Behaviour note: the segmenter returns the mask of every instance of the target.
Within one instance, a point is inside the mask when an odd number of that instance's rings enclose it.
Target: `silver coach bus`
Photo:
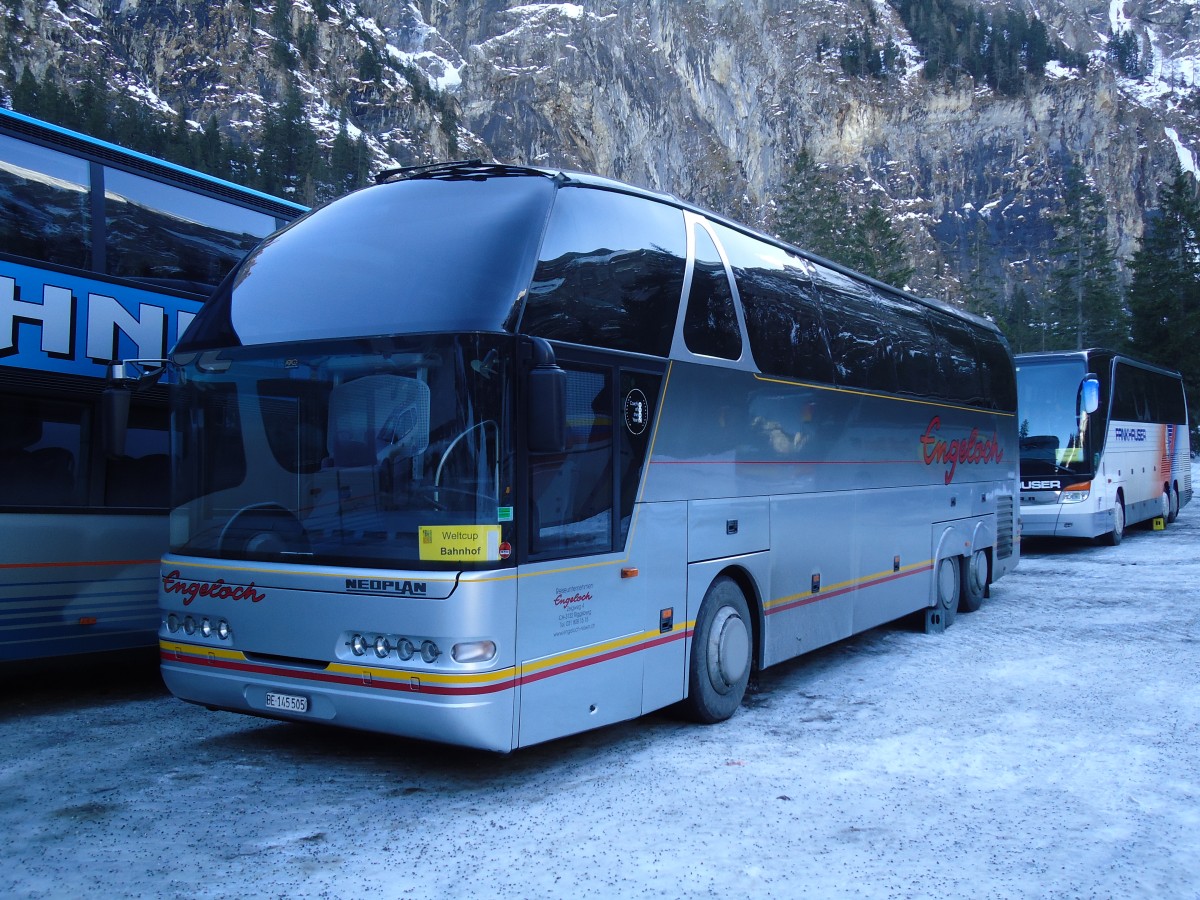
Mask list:
[[[1161,518],[1165,526],[1192,497],[1188,411],[1181,374],[1108,350],[1090,350],[1021,354],[1017,359],[1021,485],[1020,506],[1025,536],[1096,538],[1109,545],[1120,544],[1127,525]]]
[[[169,552],[160,571],[162,676],[175,696],[211,707],[507,751],[681,703],[700,722],[723,721],[739,707],[751,672],[912,613],[934,632],[981,603],[990,583],[1016,566],[1017,424],[1013,360],[998,330],[980,319],[880,284],[674,199],[592,176],[473,162],[395,171],[287,227],[250,256],[202,311],[173,353],[173,506]]]

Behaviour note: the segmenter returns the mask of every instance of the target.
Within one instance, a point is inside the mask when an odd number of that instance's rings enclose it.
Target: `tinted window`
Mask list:
[[[603,190],[569,187],[558,190],[520,325],[521,332],[551,339],[664,356],[670,351],[683,283],[686,249],[683,215],[678,209],[646,199]]]
[[[242,485],[246,475],[246,464],[235,384],[196,384],[186,391],[181,390],[172,393],[173,430],[184,439],[177,439],[176,469],[178,476],[172,481],[173,505],[179,506],[195,498]]]
[[[701,225],[695,225],[695,261],[683,331],[685,345],[695,354],[736,360],[741,354],[741,338],[727,273],[711,237]]]
[[[1012,359],[1001,338],[996,335],[976,335],[976,344],[979,354],[979,364],[984,396],[994,408],[1011,412],[1017,408],[1016,383]]]
[[[889,322],[884,341],[884,351],[892,358],[897,378],[897,390],[901,393],[927,397],[939,394],[933,336],[928,323],[925,308],[919,304],[902,297],[876,292],[876,303]]]
[[[123,457],[106,460],[105,506],[166,509],[169,503],[169,454],[168,414],[165,406],[141,407],[135,405],[131,410]]]
[[[81,506],[86,504],[88,467],[83,443],[88,416],[84,405],[10,395],[0,395],[0,419],[5,425],[0,431],[0,506],[25,506],[36,507]]]
[[[567,371],[567,411],[568,437],[566,451],[561,454],[534,455],[531,462],[531,548],[533,553],[566,556],[612,549],[613,481],[613,440],[614,434],[612,376],[610,370],[587,370],[564,366]]]
[[[766,373],[812,381],[833,382],[833,369],[820,309],[812,283],[801,260],[782,249],[719,225],[715,225],[718,236],[726,252],[741,299],[751,351],[759,368]]]
[[[4,252],[71,267],[88,268],[91,264],[91,222],[89,202],[89,165],[82,160],[0,135],[0,247]]]
[[[1112,417],[1116,419],[1149,423],[1182,424],[1186,422],[1186,408],[1182,385],[1179,380],[1165,375],[1118,362],[1115,368],[1115,391]]]
[[[936,317],[933,321],[937,342],[938,365],[944,397],[952,401],[978,404],[983,402],[983,390],[981,385],[976,346],[972,333],[967,326],[949,318]]]
[[[1183,424],[1187,421],[1187,415],[1185,397],[1182,382],[1178,379],[1159,374],[1153,374],[1158,399],[1159,421],[1164,423]]]
[[[549,178],[533,176],[475,180],[431,179],[390,183],[354,192],[300,219],[265,242],[204,307],[179,348],[185,350],[239,343],[246,345],[404,333],[498,331],[510,327],[515,304],[529,283],[554,188]]]
[[[875,294],[870,288],[836,272],[816,266],[815,283],[822,302],[822,310],[828,330],[830,347],[837,383],[851,387],[892,392],[897,390],[898,382],[895,363],[890,346],[890,336],[893,326]]]
[[[207,294],[250,250],[275,229],[275,217],[253,211],[115,169],[105,169],[106,261],[108,274],[132,278]]]

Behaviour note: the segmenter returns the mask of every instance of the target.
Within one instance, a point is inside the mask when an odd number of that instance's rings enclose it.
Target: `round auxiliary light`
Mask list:
[[[350,643],[353,654],[357,656],[361,656],[365,654],[367,649],[367,643],[364,637],[360,634],[354,634]]]
[[[202,619],[200,626],[201,635],[207,638],[211,636],[213,632],[213,627],[211,621],[206,617]]]
[[[374,651],[377,657],[384,658],[389,654],[391,647],[387,638],[383,636],[377,636],[374,643]]]
[[[191,616],[187,616],[184,620],[183,625],[184,631],[189,635],[193,635],[196,630],[196,622]]]
[[[217,629],[217,635],[222,640],[226,640],[230,638],[231,634],[231,629],[227,621],[222,619],[218,622]]]
[[[166,622],[168,629],[172,634],[179,630],[181,624],[179,618],[174,612],[168,615]]]
[[[416,648],[411,640],[405,637],[400,639],[397,644],[396,650],[400,659],[406,661],[412,659],[416,652]]]
[[[432,663],[437,660],[441,653],[436,644],[429,640],[422,641],[420,650],[422,659],[427,663]]]

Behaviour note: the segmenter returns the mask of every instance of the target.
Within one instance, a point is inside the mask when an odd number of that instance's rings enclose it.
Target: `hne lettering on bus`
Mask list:
[[[50,356],[65,359],[78,359],[75,343],[75,296],[69,288],[42,284],[42,303],[20,299],[16,281],[12,277],[0,276],[0,351],[19,351],[17,322],[35,323],[41,326],[40,350]],[[137,316],[131,313],[114,297],[89,292],[86,298],[86,357],[95,360],[115,359],[118,332],[127,336],[137,345],[139,355],[157,357],[163,354],[167,335],[167,310],[160,306],[140,303]],[[178,334],[182,332],[194,317],[193,313],[178,310]]]
[[[934,416],[930,421],[925,432],[920,438],[924,464],[929,466],[939,462],[948,466],[943,482],[948,485],[952,482],[959,464],[984,464],[1002,461],[1003,452],[995,432],[987,439],[980,437],[978,428],[972,428],[969,436],[958,439],[945,440],[934,436],[941,426],[940,416]]]
[[[198,597],[211,597],[217,599],[248,600],[255,604],[265,599],[267,594],[258,592],[253,582],[248,585],[230,585],[221,580],[214,582],[199,582],[180,579],[180,570],[175,570],[162,577],[164,594],[180,594],[184,596],[183,605],[188,606]]]

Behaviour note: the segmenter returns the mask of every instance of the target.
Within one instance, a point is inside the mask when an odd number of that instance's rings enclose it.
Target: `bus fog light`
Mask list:
[[[398,642],[396,647],[397,653],[400,659],[406,661],[412,659],[416,652],[416,649],[412,641],[407,638],[401,638]]]
[[[196,622],[191,616],[187,616],[184,620],[183,625],[184,631],[189,635],[193,635],[196,630]]]
[[[172,634],[178,631],[180,627],[180,621],[177,615],[173,613],[168,615],[166,622],[168,629]]]
[[[488,661],[494,658],[496,654],[496,644],[489,640],[456,643],[452,648],[451,655],[456,662],[463,663]]]
[[[350,644],[352,652],[357,656],[362,656],[366,653],[367,645],[365,638],[360,634],[355,634],[352,638]]]
[[[391,647],[390,643],[386,637],[379,636],[375,638],[374,647],[374,651],[377,657],[384,658],[390,653]]]
[[[434,642],[427,640],[421,644],[420,650],[422,659],[427,663],[434,663],[442,653]]]
[[[211,636],[213,632],[213,627],[211,621],[206,617],[202,619],[200,626],[201,635],[207,638]]]
[[[222,640],[227,640],[231,635],[231,629],[227,621],[222,619],[218,622],[217,629],[217,635]]]

